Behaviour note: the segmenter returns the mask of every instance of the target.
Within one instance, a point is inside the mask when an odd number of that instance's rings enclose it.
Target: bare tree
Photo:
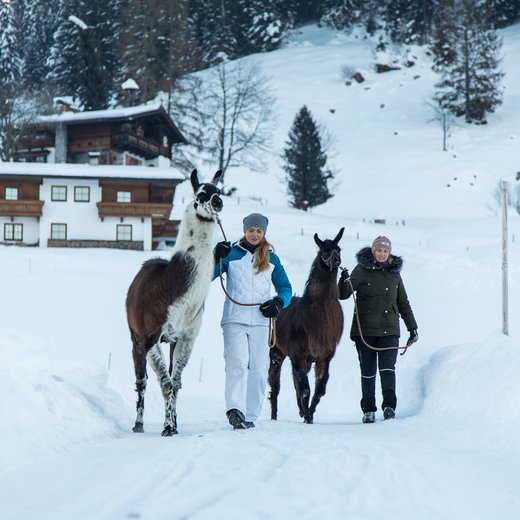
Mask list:
[[[4,88],[0,88],[0,160],[7,162],[11,160],[18,143],[25,132],[29,124],[34,120],[35,116],[34,110],[26,99],[22,97],[15,97],[15,93],[12,89]]]
[[[210,84],[205,84],[208,94],[205,99],[208,120],[205,130],[207,162],[214,163],[217,158],[218,168],[223,170],[223,179],[229,167],[241,165],[256,171],[265,171],[265,163],[262,159],[262,153],[270,152],[270,145],[275,123],[274,116],[274,107],[275,99],[269,86],[269,81],[256,66],[242,61],[230,62],[224,59],[213,69]]]
[[[455,116],[446,108],[441,105],[436,99],[431,102],[427,102],[427,104],[433,111],[434,115],[433,120],[439,123],[442,129],[443,135],[443,152],[448,150],[447,146],[448,138],[450,135],[450,131],[452,127],[456,124],[455,120]]]

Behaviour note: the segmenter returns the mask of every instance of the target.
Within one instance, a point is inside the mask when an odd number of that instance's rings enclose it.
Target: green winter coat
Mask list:
[[[359,313],[362,334],[360,334],[355,310],[350,334],[352,339],[362,335],[368,337],[400,336],[399,319],[401,317],[409,331],[417,329],[417,324],[412,311],[400,273],[403,263],[402,257],[390,255],[388,267],[382,268],[376,265],[370,247],[364,247],[357,253],[356,257],[358,264],[351,273],[350,280],[356,293],[357,309]],[[339,296],[340,300],[348,299],[352,294],[350,283],[339,281]]]

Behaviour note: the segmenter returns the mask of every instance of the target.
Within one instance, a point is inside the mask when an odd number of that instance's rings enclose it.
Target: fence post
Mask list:
[[[508,237],[507,214],[508,190],[508,185],[507,181],[501,181],[502,207],[502,313],[503,323],[502,328],[503,334],[507,336],[509,331],[508,330]]]

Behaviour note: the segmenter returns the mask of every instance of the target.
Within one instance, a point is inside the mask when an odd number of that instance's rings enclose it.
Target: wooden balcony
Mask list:
[[[173,205],[170,203],[128,203],[106,202],[98,202],[97,204],[99,217],[136,217],[140,218],[144,217],[161,218],[168,219]]]
[[[148,159],[154,158],[160,155],[170,157],[170,152],[168,148],[160,146],[157,142],[143,136],[140,136],[132,132],[125,132],[114,135],[114,144],[124,149],[133,151],[137,154],[143,156]]]
[[[0,200],[0,216],[9,216],[42,217],[42,208],[45,201],[35,200],[25,201],[23,200]]]

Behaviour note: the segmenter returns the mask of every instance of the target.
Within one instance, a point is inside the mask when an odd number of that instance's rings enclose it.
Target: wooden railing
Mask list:
[[[40,217],[42,216],[42,208],[45,201],[35,200],[28,201],[20,200],[0,200],[0,216],[17,216]]]
[[[111,216],[120,217],[142,217],[163,218],[168,219],[172,209],[172,203],[127,203],[105,202],[98,202],[97,204],[99,217],[107,217]]]
[[[159,155],[169,156],[169,151],[167,148],[160,146],[157,142],[131,132],[122,132],[124,133],[119,133],[114,136],[114,141],[116,145],[128,148],[132,148],[141,154],[151,158]]]

